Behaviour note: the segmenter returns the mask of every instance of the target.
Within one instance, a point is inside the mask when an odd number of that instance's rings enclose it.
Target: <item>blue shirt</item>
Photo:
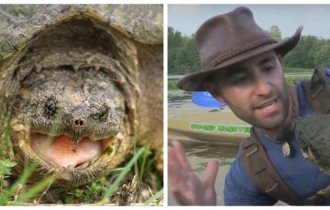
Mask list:
[[[282,178],[297,195],[303,197],[308,197],[316,193],[320,189],[330,185],[330,177],[326,175],[318,169],[318,167],[308,160],[303,157],[296,139],[294,139],[290,145],[291,153],[290,157],[284,157],[282,150],[282,143],[269,138],[256,130],[255,129],[256,134],[267,152],[270,160]],[[277,201],[277,200],[269,196],[255,187],[252,181],[248,176],[238,153],[236,158],[232,164],[228,173],[225,178],[224,197],[224,205],[274,205]],[[304,92],[301,82],[298,82],[296,86],[299,104],[299,116],[305,116],[314,112],[314,111],[305,99]],[[327,199],[327,205],[330,205],[330,199]]]

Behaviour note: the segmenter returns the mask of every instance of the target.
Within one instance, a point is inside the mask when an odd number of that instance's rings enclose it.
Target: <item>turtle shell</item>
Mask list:
[[[304,157],[310,160],[320,167],[320,169],[328,175],[330,174],[330,114],[314,114],[306,117],[300,118],[297,119],[294,124],[294,128],[295,134],[300,144],[301,150],[303,151]]]
[[[126,36],[137,41],[148,44],[161,44],[163,41],[163,9],[162,5],[107,5],[104,4],[100,5],[16,5],[0,5],[0,60],[9,56],[14,52],[18,50],[25,45],[32,39],[33,39],[42,31],[51,26],[71,17],[81,14],[92,17],[101,21],[107,26],[116,29]]]

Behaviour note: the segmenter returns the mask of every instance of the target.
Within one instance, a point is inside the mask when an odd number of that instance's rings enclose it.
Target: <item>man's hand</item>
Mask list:
[[[214,160],[209,162],[207,167],[205,171],[205,180],[201,181],[198,177],[193,171],[181,146],[179,142],[173,142],[173,147],[168,147],[168,175],[169,179],[170,189],[176,200],[180,205],[216,205],[216,199],[215,182],[218,170],[218,162]]]

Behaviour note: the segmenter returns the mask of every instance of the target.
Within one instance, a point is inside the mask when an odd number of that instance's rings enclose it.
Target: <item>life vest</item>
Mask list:
[[[286,184],[272,164],[265,150],[254,131],[254,129],[251,129],[251,135],[240,144],[240,157],[246,170],[248,175],[256,187],[267,194],[290,205],[324,205],[326,201],[324,194],[325,189],[328,193],[330,186],[320,190],[314,195],[307,198],[303,198],[299,196]],[[324,114],[330,114],[330,88],[329,81],[326,74],[326,69],[318,70],[320,69],[315,69],[312,77],[310,81],[301,81],[305,92],[305,97],[308,102],[316,112]],[[289,138],[294,138],[292,131],[290,135]],[[289,88],[289,91],[295,91],[295,88]],[[298,105],[297,101],[294,103]],[[295,97],[294,100],[298,100]]]

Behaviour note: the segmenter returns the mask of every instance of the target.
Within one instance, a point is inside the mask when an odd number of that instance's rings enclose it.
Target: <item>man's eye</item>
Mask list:
[[[244,74],[237,74],[239,75],[235,75],[229,80],[233,83],[236,84],[237,83],[244,82],[247,78],[248,77]]]
[[[265,71],[270,71],[274,69],[275,68],[275,64],[271,63],[266,65],[263,67],[264,72]]]
[[[267,71],[270,71],[274,69],[274,66],[268,66],[264,69]]]

